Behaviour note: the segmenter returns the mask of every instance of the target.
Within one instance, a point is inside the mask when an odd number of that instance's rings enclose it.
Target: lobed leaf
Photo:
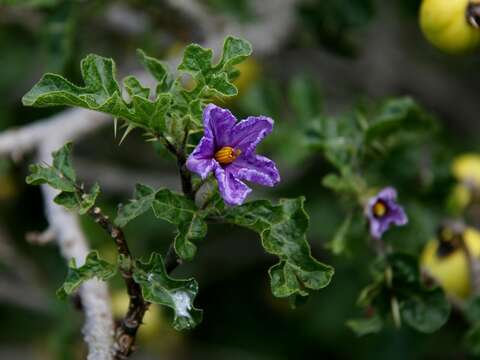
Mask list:
[[[300,197],[296,199],[281,199],[278,205],[274,205],[270,202],[265,200],[254,201],[237,207],[225,209],[225,221],[241,226],[246,227],[260,234],[263,247],[266,251],[279,257],[280,261],[269,270],[273,295],[280,297],[288,297],[294,295],[307,296],[310,290],[318,290],[328,285],[334,273],[333,268],[316,260],[312,256],[306,237],[309,220],[308,216],[304,209],[304,198]]]
[[[399,305],[399,309],[402,320],[407,324],[418,331],[425,333],[431,333],[437,330],[445,324],[448,319],[450,312],[450,305],[441,289],[437,287],[433,288],[424,286],[421,279],[417,261],[414,257],[404,254],[391,254],[381,263],[376,265],[377,278],[374,283],[368,286],[363,290],[359,299],[360,306],[372,306],[376,308],[378,312],[384,316],[388,316],[391,311],[391,299],[394,298]],[[392,274],[387,276],[384,274]]]
[[[197,44],[191,44],[185,48],[185,49],[182,61],[178,67],[178,70],[187,72],[193,74],[191,75],[201,74],[205,76],[210,71],[212,66],[213,52],[211,49],[207,49]]]
[[[206,236],[207,230],[207,225],[203,216],[197,208],[194,202],[179,193],[173,192],[167,189],[161,189],[156,194],[152,206],[154,213],[157,217],[162,219],[177,226],[177,234],[174,241],[174,247],[177,254],[184,260],[190,260],[195,256],[197,247],[194,243],[200,241]]]
[[[228,36],[224,41],[222,57],[219,63],[219,67],[224,68],[230,66],[235,65],[241,62],[251,55],[252,51],[252,47],[250,43],[242,39],[232,36]]]
[[[238,77],[238,72],[235,72],[233,66],[241,62],[252,53],[251,45],[247,41],[234,37],[230,36],[225,39],[221,58],[217,65],[212,65],[213,57],[213,53],[211,49],[206,49],[196,44],[189,45],[185,50],[183,59],[178,68],[179,71],[184,71],[192,75],[196,82],[196,87],[191,93],[196,94],[200,94],[205,86],[209,90],[213,91],[213,95],[234,96],[239,92],[232,82],[237,75]]]
[[[75,185],[70,180],[66,178],[54,168],[49,166],[36,164],[33,164],[29,166],[30,175],[27,175],[26,182],[31,185],[38,185],[47,184],[56,189],[66,192],[75,192]]]
[[[129,223],[132,220],[141,215],[150,209],[155,198],[155,190],[145,185],[137,184],[135,188],[134,199],[131,200],[129,204],[123,206],[118,209],[117,216],[114,222],[116,226],[123,227]]]
[[[125,106],[120,97],[120,89],[118,84],[115,79],[115,65],[112,59],[105,58],[94,54],[91,54],[81,61],[81,70],[85,85],[84,87],[80,87],[73,84],[59,75],[53,74],[46,74],[22,99],[24,105],[31,106],[40,106],[65,105],[76,106],[108,112],[121,112],[122,105]]]
[[[73,293],[83,282],[95,277],[105,281],[109,279],[115,275],[117,270],[115,265],[113,265],[101,259],[97,251],[92,251],[87,256],[84,265],[77,267],[74,259],[70,260],[67,276],[65,281],[61,288],[57,292],[57,297],[64,298]]]
[[[172,309],[174,313],[173,326],[177,330],[193,329],[202,319],[202,311],[195,308],[193,304],[198,291],[198,283],[193,279],[185,279],[179,280],[170,278],[166,271],[164,263],[160,254],[153,253],[149,261],[145,263],[140,261],[136,264],[133,274],[133,278],[141,287],[144,298],[149,302],[166,306]]]
[[[132,76],[127,76],[123,81],[125,88],[130,96],[131,97],[135,96],[139,96],[148,99],[150,94],[150,90],[148,87],[144,87],[136,77]]]
[[[138,48],[137,53],[141,61],[145,68],[160,84],[164,82],[167,76],[168,72],[166,66],[162,62],[155,58],[149,56],[142,50]]]

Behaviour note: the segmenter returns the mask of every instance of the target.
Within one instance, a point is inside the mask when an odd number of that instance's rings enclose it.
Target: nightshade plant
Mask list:
[[[54,202],[68,209],[90,217],[111,236],[118,250],[118,260],[115,265],[102,260],[96,251],[91,252],[83,265],[70,264],[67,278],[58,293],[62,298],[71,294],[86,280],[95,277],[106,281],[118,272],[123,278],[130,298],[129,308],[115,334],[115,356],[120,360],[132,354],[136,333],[150,304],[165,305],[173,310],[173,327],[179,330],[191,329],[201,321],[202,312],[193,305],[199,288],[195,279],[173,279],[170,274],[181,262],[194,260],[197,249],[197,243],[207,235],[208,224],[212,222],[233,224],[253,230],[260,235],[262,245],[267,252],[278,257],[278,261],[269,271],[272,292],[277,297],[290,298],[294,304],[311,293],[328,285],[333,274],[333,268],[313,259],[306,237],[309,219],[304,209],[304,198],[282,199],[276,203],[260,200],[243,203],[250,190],[241,180],[251,181],[270,186],[277,184],[280,178],[274,162],[255,153],[255,146],[272,130],[273,121],[266,117],[251,117],[237,123],[229,111],[211,104],[213,100],[236,95],[238,91],[232,82],[239,74],[234,67],[252,53],[249,42],[233,37],[226,37],[219,62],[213,63],[213,51],[194,44],[186,47],[177,75],[170,72],[162,62],[139,51],[140,60],[158,84],[154,90],[142,85],[137,78],[130,76],[123,79],[123,90],[117,82],[114,61],[97,55],[89,55],[80,63],[84,85],[78,86],[55,74],[47,74],[23,97],[23,103],[28,106],[42,107],[63,105],[80,107],[109,114],[117,121],[121,121],[126,129],[122,139],[136,128],[141,129],[149,141],[161,143],[176,161],[182,188],[182,194],[166,188],[155,189],[139,183],[136,187],[133,200],[118,209],[117,215],[112,222],[96,204],[101,189],[97,183],[88,191],[77,176],[70,159],[72,148],[70,143],[53,153],[53,164],[32,164],[27,182],[33,185],[46,184],[60,191]],[[141,259],[135,258],[130,251],[122,229],[131,221],[151,209],[155,216],[177,226],[176,235],[167,254],[151,253]],[[193,86],[186,87],[183,80],[186,73],[193,79]],[[219,185],[207,175],[213,171]],[[192,177],[191,171],[200,175],[200,179]],[[203,132],[203,137],[198,144],[198,134]]]
[[[334,170],[323,178],[323,185],[332,190],[343,199],[343,205],[346,210],[345,219],[328,246],[336,255],[342,255],[347,251],[349,234],[355,223],[362,224],[364,228],[363,237],[368,239],[375,256],[371,261],[371,270],[373,281],[361,291],[357,304],[364,309],[365,316],[358,319],[348,320],[347,325],[360,336],[380,331],[390,318],[397,327],[406,324],[420,332],[429,333],[436,331],[447,322],[450,312],[450,305],[441,288],[423,278],[415,256],[394,248],[384,237],[392,224],[401,226],[406,224],[408,220],[402,205],[397,203],[397,192],[392,184],[381,183],[386,180],[375,176],[375,171],[371,171],[372,165],[380,163],[382,158],[401,144],[411,144],[434,129],[434,123],[431,117],[410,98],[390,99],[377,107],[360,107],[351,113],[335,118],[320,115],[315,122],[306,129],[306,140],[312,152],[319,151],[332,166]],[[389,185],[379,192],[380,186],[371,184]]]

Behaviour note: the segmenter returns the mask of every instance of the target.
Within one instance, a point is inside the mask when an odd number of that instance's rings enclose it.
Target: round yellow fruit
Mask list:
[[[467,9],[469,4],[469,0],[424,0],[421,6],[420,13],[420,24],[422,31],[427,39],[436,47],[448,53],[455,54],[465,53],[474,49],[480,44],[480,30],[471,25],[467,20]]]
[[[427,243],[421,256],[421,265],[422,269],[427,271],[443,288],[447,293],[463,299],[467,298],[471,292],[469,268],[465,253],[461,248],[454,249],[451,253],[441,256],[437,253],[440,243],[436,238]],[[463,234],[463,238],[467,247],[473,256],[480,258],[480,233],[472,228],[467,228]]]

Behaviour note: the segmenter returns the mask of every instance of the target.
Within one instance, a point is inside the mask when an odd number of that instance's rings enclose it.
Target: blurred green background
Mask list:
[[[275,260],[263,252],[256,234],[228,226],[212,225],[195,261],[179,268],[174,274],[197,277],[200,287],[197,305],[205,310],[203,323],[191,332],[177,333],[169,325],[170,312],[158,308],[150,313],[140,333],[139,349],[131,359],[300,359],[305,358],[352,359],[469,359],[462,342],[467,322],[454,311],[447,325],[435,334],[426,335],[388,325],[380,334],[359,338],[344,324],[348,319],[362,315],[355,302],[359,291],[370,281],[369,267],[374,256],[368,247],[363,221],[355,216],[346,240],[348,252],[336,257],[326,247],[347,215],[344,200],[322,185],[322,178],[333,170],[317,148],[306,145],[305,137],[315,122],[327,117],[350,119],[355,114],[372,115],[386,98],[411,96],[436,125],[425,131],[400,137],[397,144],[375,155],[364,170],[374,186],[396,185],[410,219],[409,226],[389,232],[385,239],[398,249],[418,256],[424,244],[435,235],[436,227],[448,212],[446,206],[454,180],[449,169],[453,158],[464,151],[480,151],[478,136],[479,129],[480,53],[456,57],[441,54],[427,43],[419,30],[417,16],[420,0],[320,0],[306,1],[284,0],[224,0],[170,1],[4,0],[0,4],[0,130],[21,126],[50,116],[63,109],[39,109],[22,107],[21,98],[45,72],[58,72],[78,82],[80,59],[90,52],[115,58],[120,77],[141,69],[134,52],[138,47],[161,59],[177,60],[185,43],[198,42],[221,47],[221,40],[216,37],[230,27],[253,44],[254,57],[241,66],[240,95],[226,104],[240,118],[254,113],[273,116],[276,128],[261,150],[278,163],[283,180],[276,189],[255,188],[254,195],[272,198],[305,195],[311,220],[309,239],[314,255],[337,268],[332,285],[313,295],[305,305],[293,311],[286,302],[272,297],[266,273]],[[65,262],[54,243],[41,246],[25,241],[25,234],[47,228],[40,191],[23,183],[29,163],[34,162],[34,153],[18,158],[2,158],[0,164],[0,359],[82,359],[86,355],[81,333],[82,314],[74,302],[57,301],[55,293],[66,273]],[[129,200],[135,182],[178,187],[174,162],[161,150],[146,144],[138,133],[131,134],[120,147],[110,125],[76,142],[74,161],[80,177],[88,184],[98,180],[103,188],[102,207],[112,214],[117,204]],[[167,251],[174,229],[147,214],[133,221],[125,230],[134,254],[140,256],[154,250]],[[106,258],[112,257],[115,251],[109,240],[89,219],[81,220],[90,243]],[[117,279],[111,283],[111,293],[120,317],[125,301],[121,280]]]

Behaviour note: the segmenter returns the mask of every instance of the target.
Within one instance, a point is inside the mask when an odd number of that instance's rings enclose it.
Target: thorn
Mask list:
[[[129,124],[126,130],[119,143],[119,145],[121,145],[127,136],[135,127],[136,126],[134,126],[130,124]]]
[[[114,120],[114,138],[115,140],[117,136],[118,124],[118,118],[115,117]]]

